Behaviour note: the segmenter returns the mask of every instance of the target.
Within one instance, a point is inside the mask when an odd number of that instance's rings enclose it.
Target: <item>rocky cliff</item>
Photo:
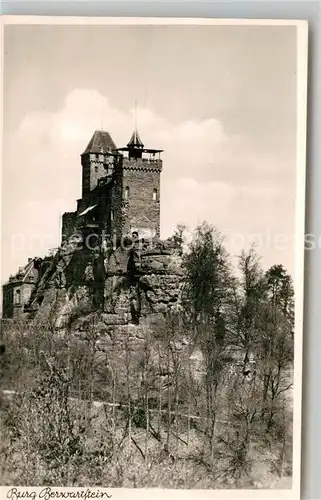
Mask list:
[[[30,318],[38,318],[50,311],[51,317],[57,329],[63,331],[67,329],[77,332],[85,328],[86,317],[95,311],[99,311],[101,323],[107,331],[135,324],[138,336],[140,327],[154,321],[165,313],[178,307],[182,274],[180,258],[169,243],[159,241],[149,242],[138,241],[130,242],[115,249],[104,249],[100,247],[94,250],[83,248],[80,240],[73,239],[61,248],[51,260],[46,262],[39,281],[32,294],[27,308]]]

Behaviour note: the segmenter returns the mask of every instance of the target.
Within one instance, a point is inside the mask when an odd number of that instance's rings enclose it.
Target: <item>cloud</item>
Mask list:
[[[161,219],[163,236],[168,236],[178,222],[183,222],[192,227],[205,219],[214,224],[220,229],[232,232],[238,231],[245,234],[269,227],[274,231],[292,231],[294,218],[290,186],[294,184],[294,166],[258,150],[248,137],[227,134],[221,121],[214,117],[198,121],[189,121],[174,123],[146,108],[139,108],[137,113],[140,136],[147,147],[164,149],[163,157],[164,163],[162,178],[162,211]],[[29,256],[31,249],[23,248],[13,257],[10,244],[12,235],[38,233],[52,234],[52,247],[59,244],[59,213],[75,209],[75,200],[81,196],[81,170],[80,157],[95,129],[102,127],[110,132],[117,146],[123,146],[129,139],[134,125],[133,110],[123,111],[116,108],[96,90],[90,89],[84,90],[76,89],[67,95],[61,109],[54,111],[30,112],[23,118],[18,128],[6,141],[3,183],[3,229],[6,239],[3,250],[3,259],[10,273]],[[270,209],[271,202],[284,207],[283,213],[277,213]],[[271,256],[285,260],[290,253],[279,255],[272,252]]]

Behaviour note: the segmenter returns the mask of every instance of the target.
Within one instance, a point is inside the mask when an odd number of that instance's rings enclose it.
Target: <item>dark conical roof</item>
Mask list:
[[[83,154],[88,153],[104,153],[117,148],[109,133],[105,131],[98,131],[96,130],[87,146],[87,147]]]
[[[135,129],[132,134],[131,138],[127,146],[129,148],[137,147],[138,148],[144,148],[144,144],[142,142],[138,133],[137,129]]]

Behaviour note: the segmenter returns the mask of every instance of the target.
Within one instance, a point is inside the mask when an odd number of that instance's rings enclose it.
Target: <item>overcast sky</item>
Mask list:
[[[256,235],[262,235],[259,250],[264,268],[282,262],[292,274],[294,266],[296,126],[296,27],[213,26],[97,27],[99,26],[6,26],[4,30],[4,163],[2,183],[2,281],[30,256],[42,255],[60,243],[59,216],[65,211],[74,210],[81,191],[81,155],[96,128],[108,130],[119,148],[127,143],[133,130],[133,103],[138,100],[138,125],[140,136],[147,147],[164,149],[161,191],[161,232],[163,237],[169,236],[177,223],[185,223],[192,229],[204,219],[213,224],[226,235],[227,248],[235,255]]]

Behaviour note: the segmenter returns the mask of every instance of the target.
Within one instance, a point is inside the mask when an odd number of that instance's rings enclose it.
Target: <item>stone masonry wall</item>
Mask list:
[[[120,163],[115,171],[114,178],[114,182],[112,190],[111,199],[111,211],[112,209],[114,219],[111,224],[112,228],[112,233],[116,233],[117,238],[120,239],[122,235],[122,229],[123,223],[122,214],[123,192],[123,169],[121,163]]]
[[[124,159],[123,164],[123,194],[128,186],[129,192],[128,200],[125,200],[123,195],[123,232],[129,232],[133,228],[148,228],[156,231],[155,237],[159,237],[160,231],[160,176],[162,161],[154,162],[146,162],[140,159],[136,160],[132,160]],[[153,200],[153,192],[155,188],[157,191],[157,199]]]
[[[68,240],[73,233],[74,233],[76,225],[77,217],[77,212],[67,212],[63,214],[62,219],[62,242],[64,242],[67,238]]]
[[[90,191],[90,158],[89,154],[85,154],[81,156],[82,172],[82,197],[83,197],[87,196]]]
[[[106,176],[107,174],[107,170],[105,166],[104,154],[87,153],[83,155],[82,159],[83,173],[83,189],[82,196],[85,196],[98,185],[98,180]]]

